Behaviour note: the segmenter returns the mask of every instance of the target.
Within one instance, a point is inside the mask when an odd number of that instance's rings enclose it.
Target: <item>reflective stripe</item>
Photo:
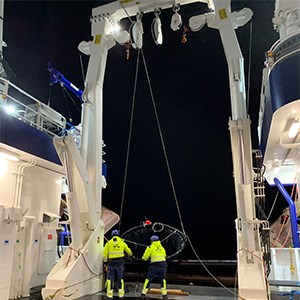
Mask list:
[[[105,244],[103,252],[103,260],[105,261],[109,259],[119,258],[124,257],[124,253],[125,251],[128,255],[132,255],[132,252],[126,243],[120,237],[116,236],[115,236]]]
[[[108,254],[108,258],[109,260],[112,259],[123,258],[124,256],[124,252],[109,252]]]
[[[146,277],[146,279],[143,285],[142,294],[146,294],[148,291],[148,287],[149,281]]]
[[[147,260],[150,258],[151,263],[156,262],[165,261],[166,259],[166,252],[160,241],[155,241],[153,242],[152,242],[151,246],[148,246],[145,251],[142,257],[143,260]]]
[[[166,281],[167,280],[163,279],[163,284],[161,288],[161,294],[164,295],[162,296],[167,295],[166,282]]]
[[[107,289],[107,290],[111,290],[111,280],[107,279],[106,283]]]
[[[106,292],[107,297],[112,298],[113,298],[113,290],[111,288],[111,280],[108,279],[106,282],[107,288],[107,294]]]
[[[163,285],[162,289],[166,290],[166,281],[167,280],[163,279]]]
[[[157,256],[159,255],[156,256],[154,255],[152,256],[151,257],[151,262],[165,261],[165,257],[161,255]]]

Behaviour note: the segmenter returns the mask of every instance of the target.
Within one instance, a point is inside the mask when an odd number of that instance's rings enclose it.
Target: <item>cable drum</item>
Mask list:
[[[161,243],[165,249],[167,254],[167,259],[173,259],[179,255],[186,245],[187,237],[184,233],[173,227],[162,223],[157,222],[152,224],[146,225],[140,225],[132,228],[123,233],[121,237],[124,239],[133,252],[135,257],[141,258],[146,248],[146,247],[150,245],[150,237],[153,235],[157,235],[160,239]]]

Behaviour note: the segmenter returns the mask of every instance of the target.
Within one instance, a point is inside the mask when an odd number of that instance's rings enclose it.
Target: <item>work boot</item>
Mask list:
[[[146,299],[146,295],[145,294],[141,294],[141,299],[144,300]]]
[[[168,300],[168,295],[163,295],[163,300]]]
[[[119,299],[124,299],[125,294],[124,289],[119,289],[118,292]]]

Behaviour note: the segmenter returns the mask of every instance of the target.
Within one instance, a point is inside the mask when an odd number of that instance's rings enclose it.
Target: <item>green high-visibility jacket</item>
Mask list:
[[[166,252],[160,241],[153,241],[151,245],[147,247],[142,257],[143,260],[148,260],[149,258],[151,263],[157,262],[164,261],[166,260]]]
[[[119,258],[124,257],[124,252],[125,252],[130,256],[132,256],[132,252],[128,246],[124,241],[124,240],[117,236],[115,236],[105,244],[104,250],[103,253],[103,258],[104,262],[106,262],[111,259]]]

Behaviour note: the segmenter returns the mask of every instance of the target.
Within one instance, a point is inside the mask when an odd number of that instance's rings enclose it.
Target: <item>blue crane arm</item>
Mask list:
[[[76,95],[81,101],[82,103],[82,97],[83,91],[78,88],[68,80],[65,78],[63,74],[62,74],[57,70],[48,65],[48,67],[47,69],[50,73],[50,85],[52,85],[58,83],[59,83],[65,87],[70,91]]]

